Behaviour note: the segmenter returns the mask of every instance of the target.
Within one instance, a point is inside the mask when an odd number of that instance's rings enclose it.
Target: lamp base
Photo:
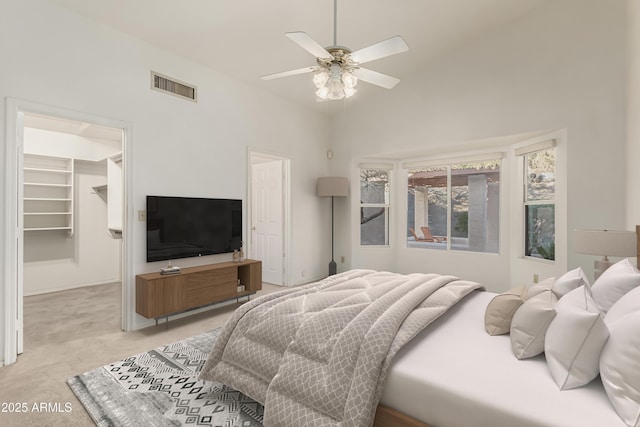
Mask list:
[[[329,276],[334,275],[337,273],[337,266],[336,262],[332,259],[329,264]]]
[[[606,257],[601,260],[598,260],[594,261],[594,280],[597,280],[602,273],[607,269],[615,263],[610,261],[608,261],[610,260]]]

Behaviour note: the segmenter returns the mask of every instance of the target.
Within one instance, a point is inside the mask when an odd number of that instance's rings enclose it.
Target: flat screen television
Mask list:
[[[241,247],[242,235],[242,200],[157,196],[147,196],[146,203],[147,220],[146,224],[147,232],[147,262],[150,262],[233,252]]]

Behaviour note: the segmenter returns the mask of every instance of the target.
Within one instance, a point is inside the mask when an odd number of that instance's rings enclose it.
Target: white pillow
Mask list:
[[[615,322],[628,314],[635,312],[640,311],[640,287],[635,288],[624,295],[610,308],[605,317],[605,322],[609,327]]]
[[[527,288],[522,285],[495,296],[489,303],[485,311],[485,329],[489,335],[499,335],[509,333],[513,316],[517,309],[522,305],[526,298],[527,294]]]
[[[512,350],[517,359],[522,359],[536,356],[544,351],[544,347],[545,335],[548,327],[556,314],[554,306],[557,301],[557,296],[549,289],[527,300],[516,312],[513,317],[511,324],[510,335]]]
[[[579,387],[587,384],[598,375],[600,354],[607,340],[609,333],[603,318],[592,296],[589,286],[586,285],[571,292],[559,301],[555,308],[557,313],[549,326],[545,338],[544,348],[547,361],[552,376],[561,390]],[[582,292],[583,298],[574,298]],[[568,301],[562,301],[569,297]]]
[[[601,275],[595,282],[592,289],[593,297],[603,313],[606,314],[616,301],[628,292],[636,287],[640,286],[640,271],[625,258],[604,271]]]
[[[566,273],[559,278],[554,284],[552,289],[554,293],[556,293],[557,297],[560,298],[568,293],[573,290],[582,286],[586,283],[588,283],[588,280],[581,267],[579,267]]]
[[[601,379],[609,399],[620,417],[628,427],[640,427],[640,312],[634,312],[617,321],[611,326],[609,339],[603,349],[600,360],[600,369]]]

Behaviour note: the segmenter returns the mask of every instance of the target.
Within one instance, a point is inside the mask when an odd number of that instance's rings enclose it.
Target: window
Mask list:
[[[555,182],[556,160],[555,149],[553,145],[549,148],[528,152],[523,155],[524,161],[524,205],[525,227],[525,256],[551,260],[555,260]]]
[[[390,168],[361,167],[360,172],[360,233],[361,245],[366,246],[385,246],[389,245],[389,224],[390,192]]]
[[[449,199],[448,180],[448,167],[427,167],[408,170],[407,246],[447,250],[448,222]]]
[[[416,165],[406,164],[408,177],[407,247],[498,253],[499,249],[499,213],[500,153],[476,160],[453,162],[443,165]]]

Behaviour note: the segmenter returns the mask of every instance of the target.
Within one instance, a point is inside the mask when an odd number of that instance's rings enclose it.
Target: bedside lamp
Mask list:
[[[331,197],[331,248],[332,252],[331,256],[331,260],[329,264],[329,275],[334,275],[337,271],[337,266],[334,260],[334,216],[333,211],[334,201],[334,197],[344,197],[348,196],[349,183],[347,177],[321,177],[317,179],[317,196],[322,197]]]
[[[609,261],[608,256],[625,257],[636,256],[637,250],[636,233],[632,231],[592,230],[574,230],[575,251],[582,254],[597,255],[604,256],[601,260],[594,261],[594,281],[608,268],[615,263]]]

